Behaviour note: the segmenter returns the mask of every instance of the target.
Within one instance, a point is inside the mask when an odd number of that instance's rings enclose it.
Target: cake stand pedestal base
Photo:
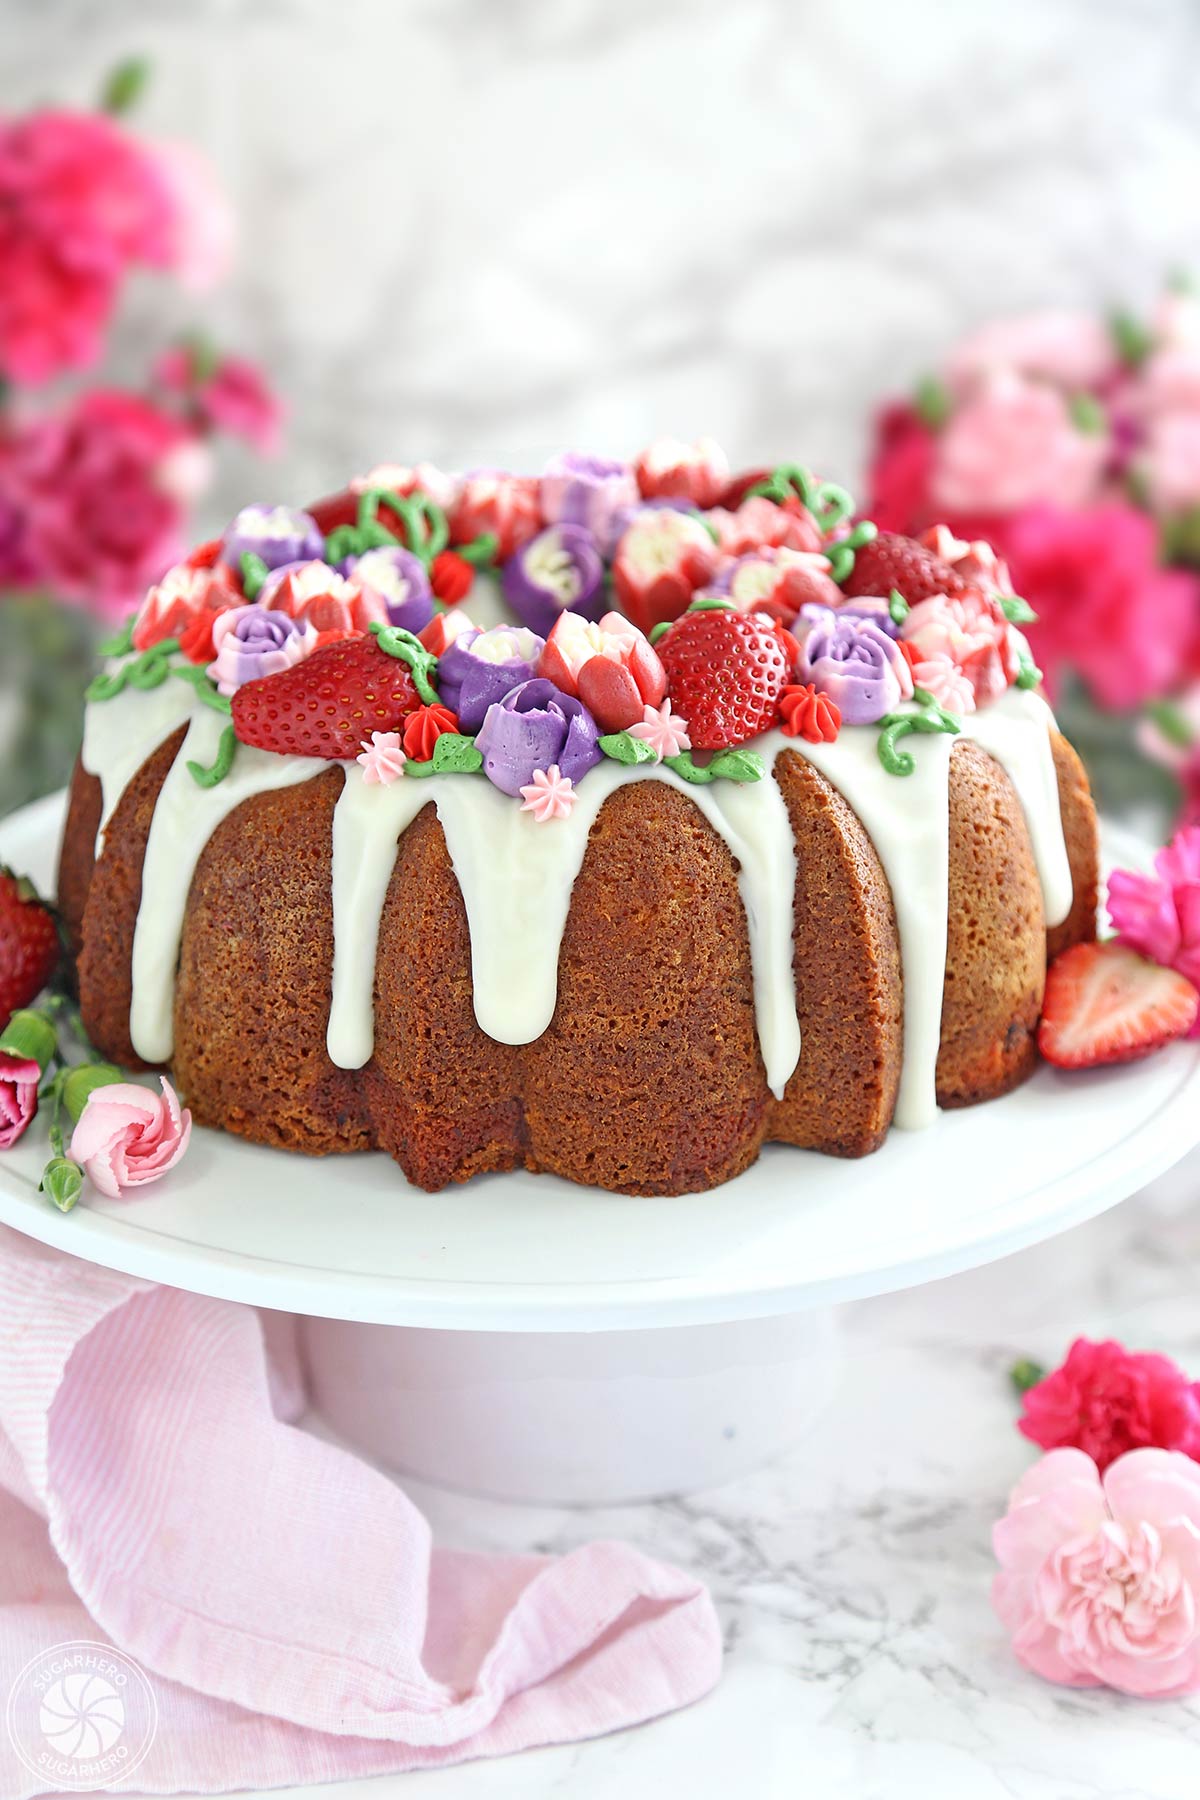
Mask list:
[[[837,1363],[834,1309],[819,1308],[792,1315],[701,1326],[585,1333],[445,1331],[307,1318],[300,1323],[312,1405],[335,1435],[388,1468],[438,1485],[506,1501],[574,1505],[615,1505],[687,1493],[735,1479],[782,1455],[804,1434],[832,1396]]]

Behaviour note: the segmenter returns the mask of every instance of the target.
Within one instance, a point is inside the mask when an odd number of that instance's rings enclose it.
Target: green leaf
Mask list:
[[[709,776],[745,783],[761,780],[766,772],[765,764],[757,753],[743,748],[717,752],[708,766]]]
[[[894,624],[901,625],[906,619],[910,611],[909,604],[903,595],[896,588],[890,590],[888,605],[889,615]]]
[[[476,747],[473,737],[455,733],[444,733],[436,740],[432,761],[434,773],[475,773],[483,767],[483,757]]]
[[[914,396],[914,408],[918,416],[931,430],[938,431],[947,423],[952,409],[950,394],[945,385],[933,376],[926,376],[919,381]]]
[[[1046,1371],[1042,1365],[1032,1359],[1022,1358],[1013,1364],[1009,1372],[1009,1380],[1018,1395],[1023,1395],[1044,1378]]]
[[[1069,410],[1072,421],[1078,430],[1087,436],[1098,436],[1103,434],[1107,428],[1107,414],[1104,408],[1096,398],[1087,392],[1079,392],[1070,397]]]
[[[104,657],[120,657],[130,654],[133,650],[133,631],[137,616],[136,611],[131,613],[117,633],[102,641],[97,647],[97,653]]]
[[[1153,337],[1147,327],[1132,314],[1126,311],[1117,311],[1111,315],[1109,323],[1111,335],[1119,357],[1129,368],[1136,369],[1144,362],[1153,346]]]
[[[254,552],[246,551],[241,554],[240,565],[244,592],[247,600],[252,602],[256,599],[264,584],[270,571],[264,560]]]
[[[1023,625],[1036,622],[1037,615],[1031,606],[1021,597],[1014,594],[1000,594],[997,598],[1007,620],[1012,624]]]
[[[1026,690],[1036,688],[1042,680],[1042,672],[1034,662],[1027,650],[1022,649],[1019,653],[1019,671],[1016,681],[1017,688]]]
[[[673,621],[660,621],[652,627],[648,635],[650,643],[655,646],[671,628]]]
[[[1177,705],[1165,700],[1150,702],[1146,708],[1146,715],[1156,727],[1167,743],[1178,749],[1191,750],[1195,741],[1195,735],[1188,721]]]
[[[151,65],[147,58],[138,56],[125,59],[114,67],[106,78],[101,95],[101,110],[115,116],[123,115],[132,109],[144,92],[149,80]]]
[[[627,730],[599,737],[599,747],[606,756],[624,765],[636,765],[655,760],[654,752],[646,742],[632,736]]]

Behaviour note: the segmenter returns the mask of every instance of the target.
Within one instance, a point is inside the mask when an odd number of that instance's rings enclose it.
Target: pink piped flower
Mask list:
[[[920,535],[919,541],[966,580],[993,594],[1011,594],[1013,590],[1008,568],[991,544],[981,539],[970,541],[957,537],[948,525],[939,522]]]
[[[1107,1686],[1132,1695],[1163,1698],[1191,1693],[1200,1687],[1200,1467],[1182,1454],[1153,1448],[1135,1450],[1111,1463],[1102,1479],[1094,1461],[1079,1449],[1053,1449],[1029,1470],[1013,1491],[1005,1517],[994,1527],[993,1542],[1000,1569],[993,1583],[993,1604],[1010,1635],[1017,1658],[1031,1671],[1052,1682],[1075,1687]]]
[[[669,697],[659,706],[645,705],[643,720],[629,727],[629,735],[646,743],[654,752],[656,762],[675,756],[691,748],[691,740],[687,733],[687,721],[673,712]]]
[[[716,531],[719,549],[725,556],[740,556],[764,546],[788,548],[801,551],[820,552],[823,545],[821,532],[814,518],[799,502],[784,508],[763,495],[752,495],[742,501],[735,511],[719,507],[708,511],[706,518]]]
[[[135,1084],[118,1083],[93,1089],[74,1130],[68,1152],[70,1159],[83,1167],[98,1189],[111,1198],[119,1197],[123,1190],[156,1181],[180,1160],[188,1147],[192,1122],[190,1112],[182,1108],[171,1085],[165,1077],[161,1079],[161,1096]]]
[[[561,613],[542,650],[537,672],[566,694],[582,701],[605,732],[617,732],[643,720],[646,706],[657,706],[666,696],[666,674],[658,654],[641,630],[623,615],[609,611],[595,624],[568,610]]]
[[[724,452],[712,437],[703,437],[690,444],[666,436],[656,439],[635,463],[635,472],[641,495],[646,498],[680,498],[701,509],[715,505],[730,480],[729,462]]]
[[[19,1140],[37,1112],[38,1090],[43,1072],[36,1061],[0,1052],[0,1150],[8,1150]]]
[[[571,779],[562,775],[558,764],[553,764],[546,770],[533,770],[531,783],[520,788],[523,803],[520,810],[530,812],[538,824],[568,817],[577,799],[577,794]]]
[[[399,732],[372,732],[370,744],[364,742],[362,751],[355,759],[363,771],[364,785],[389,785],[403,775],[407,759]]]
[[[1114,1340],[1098,1342],[1080,1338],[1073,1343],[1063,1364],[1024,1392],[1019,1431],[1045,1450],[1072,1447],[1085,1451],[1101,1471],[1130,1450],[1152,1447],[1200,1457],[1200,1384],[1192,1383],[1173,1361],[1161,1354],[1132,1352]]]
[[[190,656],[193,661],[209,661],[212,655],[212,625],[221,613],[243,604],[243,596],[228,566],[221,564],[208,568],[183,563],[175,565],[147,593],[136,616],[132,639],[134,648],[141,652],[168,637],[184,638],[203,628],[198,654]]]
[[[913,662],[913,684],[929,693],[936,702],[947,711],[961,716],[975,712],[977,703],[971,680],[949,655],[943,652],[934,652],[923,660]]]
[[[1108,432],[1083,432],[1073,421],[1067,401],[1057,389],[1010,374],[997,375],[969,396],[938,436],[931,485],[933,503],[949,513],[1009,513],[1050,498],[1063,507],[1078,507],[1097,497],[1109,452]]]
[[[1017,646],[1012,629],[998,603],[973,588],[960,597],[934,596],[912,607],[901,628],[902,639],[911,646],[916,663],[926,663],[944,656],[966,677],[978,706],[997,699],[1016,678],[1020,666]]]
[[[293,619],[311,624],[320,633],[336,632],[343,636],[364,634],[372,623],[388,624],[387,606],[382,597],[365,584],[345,578],[318,558],[301,563],[281,566],[268,576],[257,598],[259,604],[283,613]]]
[[[1200,988],[1200,826],[1190,824],[1177,832],[1170,845],[1156,855],[1154,877],[1123,870],[1113,872],[1108,885],[1108,912],[1116,931],[1132,947],[1163,966],[1172,968]],[[1188,1035],[1200,1037],[1200,1019]]]

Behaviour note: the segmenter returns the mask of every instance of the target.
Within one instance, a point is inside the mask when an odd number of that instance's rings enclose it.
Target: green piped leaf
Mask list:
[[[130,614],[118,632],[102,642],[98,647],[98,654],[104,657],[119,657],[131,654],[133,650],[133,631],[137,616],[135,612]]]
[[[478,772],[483,767],[483,757],[476,747],[473,737],[455,733],[444,733],[436,740],[432,762],[434,773],[461,774]]]
[[[630,766],[655,761],[655,753],[645,741],[633,736],[627,730],[599,737],[598,744],[604,755],[624,765]]]
[[[254,552],[248,551],[242,553],[240,560],[240,567],[244,594],[249,602],[256,600],[270,572],[265,561]]]
[[[755,752],[744,749],[733,749],[718,752],[707,765],[697,765],[689,751],[664,759],[664,766],[669,767],[684,780],[697,785],[706,785],[717,779],[728,779],[744,783],[761,779],[766,773],[765,763]]]
[[[1018,688],[1027,690],[1036,688],[1042,682],[1042,672],[1026,649],[1020,649],[1019,654],[1019,672],[1016,679],[1016,684]]]
[[[222,732],[214,762],[208,768],[193,759],[187,763],[188,771],[199,786],[206,789],[218,785],[229,773],[235,757],[238,742],[232,722]]]
[[[1030,605],[1021,597],[1014,594],[1004,594],[996,596],[1008,622],[1018,625],[1023,625],[1036,622],[1037,615]]]
[[[907,618],[910,611],[909,604],[903,595],[894,587],[890,592],[888,604],[889,616],[895,625],[902,625]]]

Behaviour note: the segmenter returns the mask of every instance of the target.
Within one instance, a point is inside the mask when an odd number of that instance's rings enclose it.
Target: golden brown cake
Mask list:
[[[1002,1095],[1032,1072],[1048,954],[1095,934],[1096,822],[1083,771],[1042,701],[1000,565],[979,566],[980,547],[879,538],[800,471],[776,471],[758,495],[701,488],[704,456],[677,448],[673,507],[641,468],[565,457],[538,481],[474,476],[440,499],[390,473],[304,513],[253,508],[153,591],[95,685],[62,848],[58,893],[76,946],[84,1025],[103,1054],[129,1067],[169,1065],[197,1123],[308,1154],[382,1148],[424,1189],[518,1166],[621,1192],[670,1194],[709,1188],[742,1172],[771,1140],[844,1157],[876,1151],[892,1126]]]

